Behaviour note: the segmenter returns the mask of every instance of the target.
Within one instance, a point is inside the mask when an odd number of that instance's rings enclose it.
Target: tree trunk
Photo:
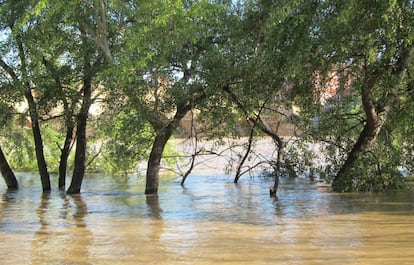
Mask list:
[[[35,146],[35,150],[39,172],[41,178],[42,188],[44,192],[51,190],[50,179],[49,174],[47,168],[47,164],[44,155],[43,141],[42,140],[39,121],[39,117],[37,109],[36,103],[32,94],[31,83],[30,85],[29,79],[26,56],[23,44],[19,36],[17,36],[16,40],[18,48],[18,54],[20,58],[21,63],[20,70],[22,74],[23,79],[22,80],[27,90],[25,94],[29,109],[29,113],[30,117]],[[16,80],[18,79],[16,75],[12,71],[8,71],[14,78]]]
[[[379,112],[375,116],[369,116],[365,125],[357,141],[348,155],[346,160],[338,172],[333,181],[332,186],[333,190],[339,192],[343,192],[352,191],[353,187],[352,183],[355,176],[351,173],[352,168],[354,168],[355,164],[362,155],[373,148],[376,142],[377,137],[382,127],[386,120],[388,109],[385,109]],[[373,108],[372,111],[376,111]]]
[[[346,192],[353,191],[353,180],[355,176],[351,172],[361,155],[373,148],[376,142],[377,137],[380,132],[382,127],[386,120],[389,109],[389,103],[383,107],[375,106],[372,96],[372,90],[376,82],[376,77],[367,79],[367,80],[361,94],[362,104],[364,112],[366,116],[366,122],[363,129],[360,134],[358,139],[349,153],[346,160],[333,180],[332,185],[333,190],[339,192]]]
[[[279,184],[280,173],[281,165],[281,160],[283,149],[283,142],[279,135],[267,127],[265,123],[261,118],[261,113],[265,106],[266,102],[264,102],[262,107],[258,114],[254,118],[249,116],[249,113],[246,108],[233,91],[229,85],[223,87],[223,90],[229,95],[231,99],[245,115],[247,122],[251,123],[260,130],[267,135],[271,137],[278,149],[277,160],[273,167],[275,171],[274,174],[274,183],[273,187],[270,187],[270,196],[276,196],[277,191]]]
[[[189,167],[182,177],[182,179],[180,184],[183,188],[184,186],[184,184],[187,178],[191,173],[194,168],[195,164],[196,157],[200,152],[200,150],[197,150],[197,146],[198,140],[197,131],[195,127],[194,120],[194,114],[195,113],[191,112],[191,123],[190,134],[190,138],[193,138],[194,136],[194,151],[196,151],[192,154],[191,159],[190,165]]]
[[[148,161],[147,171],[146,176],[146,185],[145,194],[150,195],[155,195],[158,193],[159,179],[159,174],[163,152],[166,144],[170,138],[172,134],[174,129],[178,126],[181,119],[192,109],[192,104],[187,103],[177,106],[177,110],[175,115],[172,120],[169,124],[162,128],[156,129],[157,133],[153,145]],[[157,121],[153,122],[153,127],[157,127]]]
[[[62,100],[65,116],[66,136],[62,148],[60,148],[61,153],[60,157],[59,166],[59,171],[58,187],[60,191],[65,189],[66,180],[67,162],[70,152],[73,138],[74,124],[72,116],[75,103],[69,104],[65,90],[61,80],[61,75],[52,62],[49,62],[44,56],[42,61],[47,70],[48,70],[55,81],[56,89],[59,89],[59,93],[63,95]]]
[[[14,189],[18,189],[19,185],[18,186],[18,182],[11,168],[8,163],[6,158],[0,146],[0,171],[3,176],[4,179],[9,190]]]
[[[30,118],[31,118],[31,123],[35,146],[35,150],[37,161],[39,172],[41,178],[42,188],[44,192],[51,190],[50,177],[48,172],[46,160],[45,161],[43,142],[40,129],[39,118],[36,107],[36,104],[30,89],[25,94],[26,99],[28,102]]]
[[[279,186],[280,177],[281,169],[281,160],[283,148],[283,143],[281,139],[276,135],[276,138],[274,134],[272,137],[276,145],[278,150],[276,163],[273,165],[274,169],[274,183],[273,187],[270,188],[270,196],[275,197]]]
[[[172,126],[166,128],[161,132],[156,135],[151,152],[149,158],[148,162],[148,166],[146,176],[146,185],[145,194],[149,195],[158,193],[159,179],[159,173],[161,164],[161,160],[165,146],[172,134]]]
[[[73,124],[72,126],[68,126],[65,139],[64,145],[61,151],[59,166],[59,177],[58,184],[59,190],[65,190],[66,180],[66,175],[68,158],[70,153],[72,140],[73,140],[73,131],[74,129]]]
[[[352,182],[354,177],[351,171],[360,157],[366,152],[372,149],[376,143],[377,137],[386,121],[390,108],[396,103],[401,85],[406,85],[404,83],[408,74],[407,69],[411,64],[414,53],[412,46],[407,47],[400,47],[399,52],[398,59],[394,65],[389,65],[391,68],[385,68],[386,71],[377,69],[372,72],[367,70],[367,64],[364,65],[365,73],[365,80],[361,95],[363,109],[366,116],[366,122],[362,131],[361,132],[357,141],[348,155],[347,159],[338,172],[333,181],[332,186],[333,190],[338,192],[351,191],[353,190]],[[384,98],[385,102],[382,106],[374,104],[373,94],[373,90],[378,80],[387,71],[391,71],[391,76],[395,78],[396,81],[394,87],[391,87],[388,95]]]
[[[242,174],[242,168],[250,153],[252,148],[254,135],[255,125],[257,123],[254,123],[251,127],[247,146],[246,151],[239,164],[236,171],[235,177],[233,182],[236,183],[238,183],[238,181],[240,178]],[[257,122],[257,119],[256,120]]]
[[[80,193],[81,187],[83,180],[85,172],[86,164],[86,149],[87,143],[86,132],[87,122],[89,110],[91,104],[92,82],[92,76],[90,72],[90,65],[87,61],[85,69],[85,74],[83,82],[83,100],[80,112],[77,119],[76,142],[76,149],[75,154],[74,169],[71,183],[67,191],[68,194],[75,194]]]

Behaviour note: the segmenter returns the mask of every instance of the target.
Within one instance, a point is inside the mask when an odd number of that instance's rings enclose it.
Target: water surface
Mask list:
[[[162,181],[158,198],[143,195],[143,179],[114,177],[94,175],[86,178],[81,195],[69,196],[57,191],[42,195],[39,181],[36,176],[23,174],[18,177],[22,188],[16,192],[7,192],[4,183],[0,183],[0,264],[211,264],[414,264],[414,191],[389,192],[385,193],[337,194],[304,180],[282,181],[277,200],[268,196],[268,188],[273,180],[260,178],[244,178],[235,186],[228,177],[193,176],[189,178],[185,188],[180,187],[178,180]]]

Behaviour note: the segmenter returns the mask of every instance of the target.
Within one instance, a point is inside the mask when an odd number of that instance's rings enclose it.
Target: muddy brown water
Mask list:
[[[277,199],[269,198],[267,191],[273,180],[260,178],[242,178],[237,185],[231,183],[231,179],[223,176],[190,176],[184,189],[177,180],[162,181],[158,198],[145,198],[143,180],[135,177],[125,178],[94,175],[86,178],[81,195],[69,196],[57,191],[42,195],[38,177],[30,174],[20,174],[19,178],[22,188],[16,192],[7,192],[3,183],[0,184],[0,264],[214,264],[414,264],[414,191],[404,191],[381,193],[336,194],[305,180],[283,180]]]

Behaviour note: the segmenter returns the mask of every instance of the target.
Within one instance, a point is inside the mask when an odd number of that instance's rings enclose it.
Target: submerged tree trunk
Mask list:
[[[165,146],[172,134],[173,129],[171,126],[166,128],[161,132],[156,135],[150,155],[148,161],[148,166],[146,176],[146,185],[145,194],[149,195],[158,193],[159,181],[159,173],[161,165],[161,161],[163,153]]]
[[[32,91],[31,85],[28,79],[29,77],[28,73],[26,56],[23,44],[19,36],[17,36],[16,40],[18,48],[18,53],[20,60],[21,65],[20,70],[22,74],[23,79],[22,81],[26,88],[25,98],[26,98],[28,104],[32,130],[35,146],[35,150],[39,172],[41,178],[42,188],[44,192],[51,190],[50,179],[44,154],[43,140],[41,134],[39,120],[39,116],[35,100],[33,96]],[[16,80],[18,79],[15,73],[11,73],[9,72],[14,78]]]
[[[191,173],[194,168],[195,164],[195,161],[197,156],[200,152],[200,150],[197,150],[198,137],[196,128],[194,122],[194,114],[195,113],[191,112],[191,120],[190,137],[188,138],[194,138],[194,150],[195,150],[191,157],[191,160],[190,165],[186,172],[182,175],[182,179],[180,183],[181,186],[184,187],[184,184],[187,178]]]
[[[251,127],[257,127],[261,131],[272,138],[278,150],[276,162],[273,164],[274,172],[274,185],[270,189],[270,196],[276,196],[277,190],[279,185],[279,181],[281,168],[281,160],[283,149],[283,142],[279,135],[267,127],[265,123],[261,118],[261,112],[264,108],[266,101],[263,105],[261,109],[257,115],[256,113],[256,117],[250,117],[248,112],[246,108],[228,84],[227,86],[223,86],[223,90],[229,95],[231,99],[244,114],[246,118],[247,122],[248,122],[254,125]]]
[[[71,183],[67,191],[68,194],[73,194],[80,193],[81,187],[83,180],[85,172],[86,164],[86,150],[87,144],[86,131],[88,116],[89,111],[91,103],[92,85],[92,79],[91,66],[89,62],[86,62],[85,75],[83,81],[83,99],[81,109],[78,115],[77,119],[76,142],[76,149],[75,154],[74,169]]]
[[[73,111],[75,107],[75,103],[74,102],[70,105],[66,94],[64,86],[61,80],[61,76],[58,70],[53,63],[49,61],[44,57],[42,58],[43,64],[50,73],[54,80],[55,81],[56,89],[59,89],[59,94],[63,95],[62,100],[64,110],[65,118],[65,124],[66,134],[64,142],[62,147],[59,146],[61,153],[59,163],[59,167],[58,174],[59,172],[58,182],[58,186],[59,190],[65,190],[66,181],[66,177],[68,158],[71,150],[74,130]]]
[[[59,164],[59,173],[58,186],[59,190],[64,191],[66,186],[66,178],[68,159],[72,148],[72,144],[74,139],[74,133],[75,125],[73,119],[73,114],[74,108],[75,103],[72,103],[70,107],[68,101],[64,96],[63,101],[65,115],[65,119],[66,133],[65,140],[61,149],[61,152]],[[59,87],[62,88],[62,94],[63,92],[63,87],[60,81],[57,76],[56,82]]]
[[[234,181],[232,182],[237,183],[240,178],[242,174],[242,168],[250,153],[252,148],[254,135],[255,127],[256,122],[251,126],[250,131],[248,142],[245,153],[240,162],[237,168],[234,180]],[[256,120],[257,122],[257,119]]]
[[[66,181],[66,177],[68,158],[70,153],[72,141],[73,139],[73,132],[74,128],[73,125],[67,128],[67,130],[65,140],[63,147],[62,149],[61,147],[61,152],[59,166],[59,175],[58,186],[59,190],[65,190]]]
[[[146,185],[145,194],[150,195],[155,195],[158,193],[159,181],[159,173],[161,165],[161,161],[164,149],[166,144],[172,135],[173,132],[176,128],[183,117],[192,109],[192,105],[189,103],[177,106],[177,112],[169,124],[162,128],[159,128],[155,131],[158,131],[156,136],[154,140],[153,146],[149,157],[148,162],[146,177]],[[158,126],[155,121],[152,126],[156,128]]]
[[[332,186],[333,190],[339,192],[346,192],[354,190],[353,181],[355,177],[352,172],[361,156],[365,153],[369,151],[375,146],[377,138],[386,120],[390,110],[397,100],[401,85],[404,85],[407,75],[407,70],[411,62],[414,55],[414,50],[411,46],[399,49],[398,59],[394,65],[388,65],[381,71],[377,69],[372,72],[368,71],[365,64],[365,80],[361,95],[363,109],[366,116],[366,122],[363,129],[360,134],[358,139],[349,153],[346,160],[338,172],[333,181]],[[373,91],[379,80],[388,71],[392,72],[390,78],[395,78],[395,86],[391,87],[382,104],[374,103]]]
[[[332,186],[333,190],[339,192],[344,192],[353,191],[353,181],[355,177],[351,172],[359,158],[366,152],[372,149],[376,143],[376,139],[386,119],[386,112],[381,114],[382,118],[378,118],[373,121],[371,125],[365,125],[357,141],[348,155],[346,160],[338,172],[333,181]]]
[[[19,185],[18,186],[18,182],[10,166],[8,163],[6,158],[0,146],[0,171],[4,179],[9,190],[14,189],[18,189]]]
[[[344,192],[353,191],[353,181],[355,177],[351,170],[354,169],[359,158],[366,152],[370,150],[374,147],[377,138],[385,122],[389,110],[388,106],[381,109],[378,109],[373,105],[369,95],[363,95],[364,109],[367,115],[367,120],[362,131],[361,132],[357,141],[349,153],[346,160],[338,172],[333,181],[332,186],[333,190],[339,192]]]
[[[34,139],[35,146],[35,150],[39,172],[41,179],[42,187],[43,191],[51,191],[50,177],[48,172],[47,165],[44,154],[44,149],[43,142],[40,129],[39,119],[36,106],[31,90],[29,89],[25,94],[29,107],[29,112],[30,114],[32,131]]]
[[[274,183],[273,187],[270,188],[270,196],[275,197],[278,189],[279,185],[281,170],[281,160],[283,148],[283,143],[280,137],[276,135],[275,134],[272,138],[276,145],[278,150],[277,155],[276,163],[273,165],[274,169]]]

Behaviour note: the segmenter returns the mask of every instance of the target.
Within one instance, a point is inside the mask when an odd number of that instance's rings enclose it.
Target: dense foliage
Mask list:
[[[385,190],[404,187],[401,170],[413,170],[413,110],[414,2],[409,0],[399,1],[285,1],[247,0],[243,1],[175,0],[140,1],[96,0],[61,2],[45,0],[4,1],[0,2],[0,144],[10,165],[16,170],[39,171],[44,191],[50,190],[49,171],[59,172],[59,188],[64,190],[67,171],[73,170],[69,193],[79,193],[86,169],[121,174],[133,173],[139,161],[147,160],[146,194],[157,193],[162,162],[175,163],[165,159],[165,152],[174,152],[168,142],[180,127],[184,118],[190,115],[193,125],[188,136],[220,141],[225,137],[249,136],[249,140],[238,157],[235,182],[242,175],[245,162],[249,160],[254,138],[265,135],[273,138],[275,155],[265,161],[275,176],[273,191],[277,189],[279,175],[294,176],[307,173],[332,182],[335,191]],[[295,124],[289,139],[283,137],[281,127],[284,123]],[[192,159],[204,150],[195,150]]]

